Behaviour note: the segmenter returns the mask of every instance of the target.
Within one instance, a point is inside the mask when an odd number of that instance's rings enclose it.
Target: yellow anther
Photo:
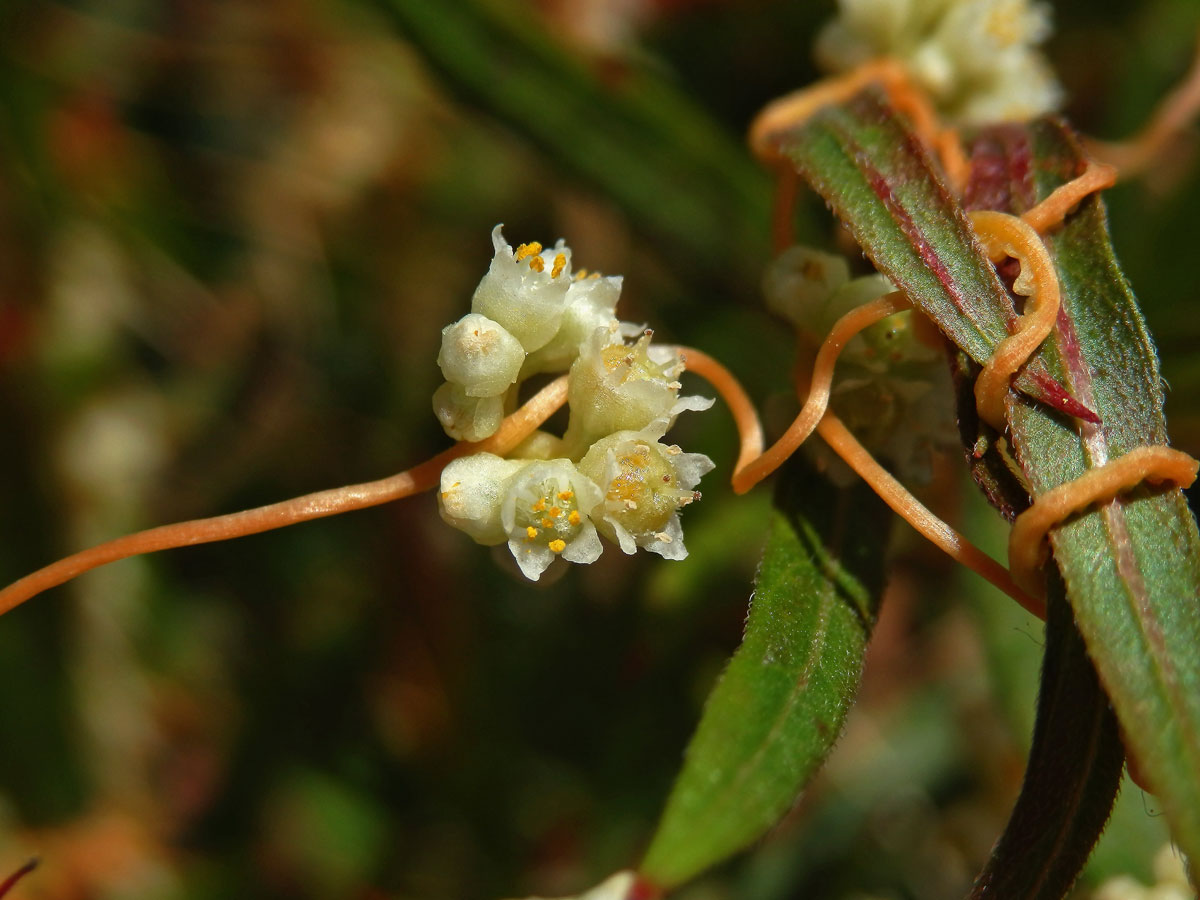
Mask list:
[[[596,280],[600,278],[600,273],[594,272],[588,276],[589,280]]]
[[[578,510],[572,510],[568,516],[568,521],[570,525],[577,526],[581,523],[582,519],[581,515]]]
[[[573,491],[567,490],[558,493],[557,496],[560,501],[567,502],[573,499],[574,495]]]
[[[550,508],[549,513],[552,518],[555,518],[561,515],[562,511],[558,506],[554,506]]]
[[[536,241],[531,243],[523,243],[515,250],[515,260],[519,262],[532,255],[540,254],[543,248],[541,244]]]
[[[526,534],[528,540],[532,540],[536,539],[539,534],[539,530],[535,527],[531,525],[526,528]]]
[[[565,541],[559,539],[551,541],[548,545],[549,549],[556,554],[564,551],[566,546]]]
[[[575,273],[574,280],[582,280],[588,276],[588,270],[584,269],[580,269]]]
[[[532,505],[531,510],[534,512],[540,512],[546,509],[546,498],[539,498],[536,503]]]
[[[549,528],[553,527],[553,520],[550,518],[543,518],[541,521],[541,525],[545,528],[549,529]]]
[[[535,271],[540,272],[544,271],[545,265],[544,259],[540,255],[530,258],[529,263],[530,268]]]
[[[551,273],[551,278],[556,278],[561,274],[565,267],[566,263],[566,259],[565,255],[560,253],[556,255],[553,261],[553,267]]]

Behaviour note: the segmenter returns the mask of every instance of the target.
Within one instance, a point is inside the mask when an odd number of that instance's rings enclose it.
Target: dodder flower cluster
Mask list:
[[[918,84],[927,92],[944,115],[961,124],[981,124],[1005,120],[1025,121],[1055,109],[1061,103],[1062,91],[1043,55],[1035,48],[1051,34],[1048,5],[1027,0],[839,0],[837,18],[827,25],[818,38],[816,52],[820,64],[832,72],[846,71],[872,59],[888,56],[902,60]]]
[[[935,454],[956,452],[959,440],[950,405],[936,399],[951,396],[951,384],[943,350],[926,345],[918,338],[916,313],[909,310],[885,318],[848,341],[839,359],[840,376],[831,393],[839,415],[871,452],[888,460],[896,471],[907,481],[928,482],[932,475],[932,461]],[[792,323],[804,344],[817,346],[841,316],[896,289],[888,279],[879,273],[852,278],[846,258],[797,244],[782,252],[768,267],[762,281],[767,308]],[[836,481],[849,483],[855,476],[821,444],[810,444],[820,463]]]
[[[704,455],[687,453],[661,440],[681,411],[707,409],[712,400],[679,396],[683,359],[676,351],[651,345],[651,333],[615,318],[622,278],[571,271],[571,250],[561,242],[549,250],[534,242],[512,249],[497,226],[492,235],[496,255],[473,296],[471,313],[443,330],[438,363],[447,382],[434,393],[433,409],[449,436],[473,442],[490,436],[516,404],[520,383],[531,375],[568,372],[569,427],[561,438],[540,430],[524,442],[509,460],[484,452],[456,459],[442,471],[439,505],[443,519],[485,545],[507,543],[523,574],[536,581],[557,556],[576,563],[592,563],[602,552],[601,534],[632,555],[640,547],[672,560],[686,557],[678,511],[700,496],[693,488],[713,464]]]

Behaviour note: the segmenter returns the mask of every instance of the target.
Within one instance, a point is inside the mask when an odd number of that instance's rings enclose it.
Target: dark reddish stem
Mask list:
[[[36,869],[39,864],[39,859],[32,858],[4,881],[0,885],[0,898],[2,898],[24,877]]]

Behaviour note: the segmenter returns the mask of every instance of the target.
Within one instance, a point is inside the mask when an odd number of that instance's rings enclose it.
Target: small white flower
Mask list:
[[[502,236],[502,225],[497,225],[492,234],[495,253],[489,269],[477,287],[472,300],[472,312],[481,314],[498,323],[518,339],[526,352],[532,352],[546,345],[559,329],[565,307],[566,295],[571,282],[571,252],[561,239],[551,250],[546,250],[538,243],[522,244],[515,251]]]
[[[446,380],[462,386],[468,397],[493,397],[504,393],[516,380],[526,355],[521,343],[497,322],[477,313],[471,313],[442,330],[442,343],[437,362]]]
[[[565,459],[529,462],[508,485],[500,510],[501,523],[514,558],[525,577],[536,581],[557,556],[576,563],[591,563],[601,555],[602,546],[589,512],[601,503],[602,495],[596,484],[581,473],[573,463]]]
[[[580,470],[602,488],[603,504],[591,512],[601,533],[618,543],[624,553],[633,554],[639,547],[677,561],[687,556],[678,511],[700,497],[694,490],[702,475],[714,468],[712,461],[702,454],[684,453],[677,447],[667,447],[659,441],[664,429],[657,426],[640,432],[624,431],[613,434],[595,443],[579,464]]]
[[[461,386],[448,381],[435,391],[432,400],[433,409],[446,434],[456,440],[467,441],[480,441],[496,432],[504,418],[503,395],[492,397],[469,397]]]
[[[501,544],[508,536],[502,524],[502,505],[510,483],[515,475],[531,463],[522,461],[507,460],[490,453],[483,452],[459,458],[447,465],[442,471],[438,499],[439,511],[444,521],[470,535],[476,542],[486,545]]]
[[[584,269],[579,271],[571,283],[566,295],[566,306],[558,332],[544,347],[529,355],[522,370],[522,377],[543,372],[558,372],[567,370],[579,354],[581,347],[598,328],[610,328],[616,321],[615,308],[619,299],[623,278],[619,276],[601,276],[595,273],[588,275]]]
[[[576,450],[589,446],[602,437],[617,431],[639,431],[657,423],[662,423],[664,433],[681,411],[708,409],[714,401],[699,397],[679,397],[680,384],[678,378],[686,368],[680,354],[669,349],[650,345],[651,333],[647,331],[632,345],[626,343],[619,327],[596,329],[571,367],[568,395],[571,413],[564,440],[569,448]]]
[[[840,0],[838,17],[819,34],[815,51],[820,65],[833,71],[846,71],[875,58],[892,57],[903,60],[919,85],[928,92],[944,115],[966,124],[1029,119],[1057,108],[1063,94],[1043,56],[1036,49],[1051,33],[1048,5],[1022,0]]]

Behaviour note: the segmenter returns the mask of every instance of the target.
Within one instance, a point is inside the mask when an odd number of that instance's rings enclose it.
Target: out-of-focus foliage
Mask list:
[[[731,220],[728,254],[697,242],[697,223],[646,218],[674,196],[722,196],[662,165],[637,202],[611,189],[627,172],[597,168],[586,141],[554,141],[433,67],[382,2],[33,2],[0,9],[0,580],[7,581],[70,550],[137,527],[224,511],[400,470],[445,446],[430,409],[440,325],[461,316],[490,256],[489,229],[501,220],[514,241],[568,237],[582,266],[626,275],[620,315],[718,356],[743,377],[774,426],[791,411],[788,331],[760,311],[749,234],[767,234],[766,222]],[[739,638],[755,560],[767,534],[762,497],[734,498],[718,477],[732,464],[733,431],[719,409],[678,429],[719,464],[687,518],[692,558],[678,565],[608,554],[600,564],[533,587],[439,520],[431,497],[226,544],[177,551],[104,569],[0,619],[0,879],[36,851],[44,861],[13,898],[474,897],[574,891],[635,860],[648,838],[708,689]],[[681,892],[689,897],[961,897],[1010,811],[1027,743],[1041,627],[913,539],[902,535],[856,709],[824,775],[760,849]],[[632,84],[666,95],[661,134],[720,134],[733,154],[749,117],[768,98],[811,80],[810,41],[831,5],[788,0],[488,1],[552,59],[565,53],[608,102],[591,108],[596,130],[614,134],[647,113]],[[1114,243],[1161,350],[1173,443],[1200,455],[1200,320],[1191,248],[1200,240],[1200,169],[1185,150],[1151,180],[1109,192]],[[1073,0],[1056,5],[1057,34],[1048,46],[1080,129],[1108,138],[1130,132],[1186,66],[1196,24],[1191,0],[1091,4]],[[1082,891],[1119,872],[1147,881],[1165,834],[1153,800],[1128,785]],[[976,501],[948,474],[930,487],[930,503],[949,514]],[[751,195],[724,215],[767,209],[769,183],[745,166],[735,178]],[[814,241],[834,234],[811,199],[800,213]]]

